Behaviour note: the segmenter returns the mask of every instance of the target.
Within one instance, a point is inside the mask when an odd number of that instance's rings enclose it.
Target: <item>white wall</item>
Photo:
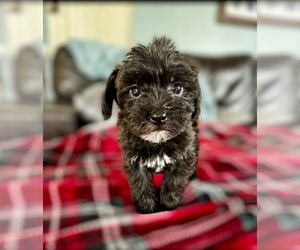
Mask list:
[[[289,55],[300,58],[300,26],[277,25],[271,24],[262,23],[258,23],[257,28],[257,54],[260,55],[275,55],[273,54]]]
[[[141,43],[148,44],[155,35],[158,36],[165,35],[171,38],[176,42],[177,48],[185,52],[191,52],[204,55],[213,56],[228,55],[245,53],[255,57],[257,52],[256,43],[257,39],[256,34],[256,27],[247,26],[218,22],[218,14],[219,6],[218,2],[151,2],[135,2],[133,9],[133,44]]]

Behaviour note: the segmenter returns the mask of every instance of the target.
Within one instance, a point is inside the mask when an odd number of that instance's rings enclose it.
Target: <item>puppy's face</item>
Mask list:
[[[200,109],[199,105],[200,95],[199,85],[197,79],[197,71],[195,67],[191,65],[188,59],[175,50],[174,46],[167,39],[164,38],[155,40],[149,47],[140,46],[132,48],[121,65],[118,65],[110,77],[103,100],[103,114],[106,118],[110,118],[111,112],[112,100],[115,99],[119,105],[122,119],[128,124],[128,129],[135,135],[144,140],[156,143],[161,143],[171,139],[183,132],[191,120],[199,115]]]

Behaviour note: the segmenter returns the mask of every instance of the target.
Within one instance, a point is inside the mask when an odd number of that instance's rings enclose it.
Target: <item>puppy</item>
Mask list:
[[[121,64],[117,65],[109,77],[102,101],[102,113],[105,119],[110,119],[114,99],[120,108],[118,119],[118,141],[123,153],[123,159],[125,163],[125,169],[131,189],[131,193],[137,212],[142,213],[150,213],[168,210],[172,210],[178,206],[187,185],[197,166],[199,144],[197,134],[197,124],[200,111],[200,89],[197,77],[197,69],[188,58],[176,50],[170,39],[163,37],[159,39],[154,38],[153,42],[148,47],[141,45],[132,48]],[[152,182],[154,173],[164,173],[164,178],[161,187],[157,190]]]

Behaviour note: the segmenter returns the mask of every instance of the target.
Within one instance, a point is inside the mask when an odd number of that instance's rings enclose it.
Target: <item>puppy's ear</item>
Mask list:
[[[187,58],[189,59],[190,66],[194,74],[195,82],[195,90],[196,96],[194,100],[194,104],[195,110],[192,115],[192,118],[198,118],[201,112],[200,104],[201,100],[201,92],[200,85],[198,79],[198,74],[201,67],[201,65],[196,61],[191,58]]]
[[[194,100],[194,105],[195,109],[192,115],[193,120],[194,118],[198,118],[201,112],[200,104],[201,98],[201,91],[198,81],[198,77],[196,81],[195,80],[196,90],[196,96]]]
[[[112,111],[113,100],[115,100],[117,102],[115,83],[116,78],[119,71],[119,67],[116,67],[111,74],[107,82],[106,88],[104,94],[103,92],[102,101],[102,114],[105,120],[109,119],[111,117]]]

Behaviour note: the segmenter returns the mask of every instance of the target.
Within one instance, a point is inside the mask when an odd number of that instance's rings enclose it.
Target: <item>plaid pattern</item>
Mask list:
[[[187,187],[180,206],[177,210],[145,215],[135,213],[126,176],[123,170],[122,153],[117,142],[117,131],[115,126],[95,131],[80,130],[74,134],[44,143],[44,249],[52,250],[57,249],[67,250],[96,249],[139,249],[188,249],[192,250],[205,249],[256,249],[256,133],[245,127],[235,127],[226,125],[209,123],[202,123],[199,128],[200,132],[199,138],[201,145],[197,175]],[[162,176],[156,175],[153,182],[157,185]]]
[[[121,151],[116,141],[117,135],[115,127],[98,131],[79,131],[75,134],[45,143],[44,167],[44,219],[42,203],[42,135],[15,140],[0,142],[0,249],[40,249],[43,243],[45,249],[189,249],[256,249],[256,235],[259,250],[300,249],[299,182],[300,149],[299,144],[300,134],[286,127],[258,127],[258,228],[256,232],[256,133],[245,127],[236,127],[219,124],[203,124],[199,126],[201,146],[197,176],[188,186],[180,207],[173,211],[145,215],[135,214],[121,158]],[[153,182],[159,182],[163,176],[157,175]],[[44,220],[44,241],[42,237],[42,220]]]
[[[26,138],[0,142],[0,232],[0,249],[15,250],[29,249],[36,250],[41,248],[43,240],[43,203],[42,205],[43,194],[42,190],[43,186],[42,150],[43,144],[43,138],[41,134],[35,136]]]
[[[269,127],[259,126],[258,133],[258,187],[257,185],[258,195],[258,248],[266,250],[281,250],[300,249],[300,157],[300,133],[287,127]]]

